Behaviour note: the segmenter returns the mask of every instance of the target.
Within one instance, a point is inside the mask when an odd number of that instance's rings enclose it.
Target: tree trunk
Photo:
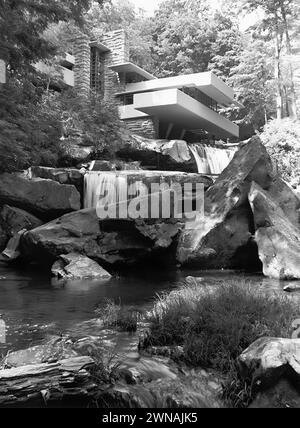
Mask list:
[[[281,56],[281,44],[280,40],[281,38],[277,27],[275,37],[275,57],[274,70],[275,78],[277,86],[276,99],[276,103],[277,119],[282,119],[283,117],[283,104],[284,106],[283,97],[282,83],[281,66],[280,62]]]
[[[293,66],[291,60],[292,53],[292,49],[289,31],[286,13],[286,11],[283,2],[281,5],[281,12],[284,25],[284,29],[286,38],[286,43],[288,59],[288,66],[289,72],[290,86],[291,98],[289,102],[289,116],[292,118],[297,118],[297,98],[295,89],[294,76],[294,71]]]

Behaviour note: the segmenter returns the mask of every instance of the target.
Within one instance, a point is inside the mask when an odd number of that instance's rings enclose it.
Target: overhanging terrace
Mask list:
[[[160,120],[166,122],[173,123],[193,132],[197,133],[198,130],[204,129],[213,135],[218,138],[231,137],[239,137],[239,128],[238,126],[188,95],[177,89],[167,89],[158,91],[136,94],[134,96],[134,101],[133,108],[150,116],[155,116]]]
[[[219,78],[211,72],[202,72],[204,73],[199,73],[166,78],[156,79],[135,83],[130,83],[126,85],[125,91],[117,93],[117,95],[135,94],[143,92],[158,91],[166,89],[195,88],[199,89],[203,93],[214,100],[219,104],[225,106],[229,106],[233,104],[239,107],[243,106],[234,99],[234,91]]]

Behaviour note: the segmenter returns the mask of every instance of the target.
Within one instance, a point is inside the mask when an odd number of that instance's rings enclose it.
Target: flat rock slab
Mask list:
[[[61,279],[108,279],[112,276],[96,262],[87,257],[80,254],[75,253],[71,253],[66,255],[61,255],[58,261],[55,262],[52,268],[52,273],[56,278]]]
[[[49,401],[61,401],[65,399],[76,398],[87,399],[95,394],[96,385],[91,375],[90,371],[95,365],[94,361],[89,357],[81,356],[60,360],[56,363],[28,365],[10,369],[0,370],[0,407],[11,406],[18,406],[26,403],[35,404],[45,404]]]
[[[80,209],[80,194],[73,185],[64,185],[52,180],[47,180],[38,178],[30,180],[23,175],[5,173],[0,176],[0,203],[17,207],[27,211],[43,219],[54,219],[65,213],[72,212]]]

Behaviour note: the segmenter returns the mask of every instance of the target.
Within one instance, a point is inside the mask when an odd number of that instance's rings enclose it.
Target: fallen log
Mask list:
[[[53,363],[44,363],[40,364],[23,366],[15,368],[0,370],[0,407],[11,406],[15,407],[40,403],[46,405],[50,402],[56,402],[81,398],[87,400],[93,397],[98,387],[91,373],[95,365],[94,360],[86,355],[66,359]]]

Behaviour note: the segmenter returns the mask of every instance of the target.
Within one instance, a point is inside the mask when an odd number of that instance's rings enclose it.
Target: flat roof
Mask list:
[[[227,106],[234,104],[239,107],[244,107],[239,102],[234,99],[234,90],[230,87],[213,73],[211,72],[202,72],[193,74],[149,80],[145,82],[132,83],[126,85],[126,90],[115,95],[131,94],[131,93],[135,94],[145,92],[155,91],[167,89],[178,89],[186,87],[196,88],[200,90],[205,94],[216,101],[221,105]]]
[[[118,64],[109,66],[110,69],[116,72],[121,73],[135,73],[147,79],[148,80],[157,80],[157,78],[153,75],[135,64],[134,64],[130,62],[126,62]]]
[[[144,112],[150,116],[154,116],[165,122],[182,126],[185,130],[196,130],[203,129],[220,138],[233,136],[238,138],[239,134],[239,127],[234,123],[189,96],[178,89],[168,89],[159,91],[145,93],[141,93],[134,95],[134,109]]]

